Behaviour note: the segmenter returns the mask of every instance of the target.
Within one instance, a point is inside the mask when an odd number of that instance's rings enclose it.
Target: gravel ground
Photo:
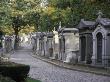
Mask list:
[[[81,72],[67,69],[58,67],[53,65],[40,60],[35,58],[30,55],[32,55],[31,46],[27,45],[21,45],[24,47],[20,48],[22,49],[15,52],[15,53],[11,55],[10,61],[16,62],[18,63],[30,65],[31,68],[29,74],[30,77],[40,80],[43,82],[110,82],[110,77],[98,75],[93,74],[89,73]]]

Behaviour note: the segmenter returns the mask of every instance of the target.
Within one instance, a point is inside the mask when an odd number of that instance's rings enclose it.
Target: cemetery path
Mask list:
[[[61,68],[51,64],[45,62],[41,60],[37,59],[33,57],[32,56],[32,52],[31,47],[32,49],[31,45],[26,44],[22,44],[22,47],[13,54],[11,56],[10,61],[12,61],[18,63],[30,65],[30,69],[31,67],[29,74],[30,77],[41,80],[43,82],[110,82],[110,78],[105,76],[97,75],[89,73],[82,72],[70,70],[69,69]]]

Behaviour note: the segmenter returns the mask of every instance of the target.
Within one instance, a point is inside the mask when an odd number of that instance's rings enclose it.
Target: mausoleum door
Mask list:
[[[65,52],[65,38],[63,38],[62,46],[63,48],[63,52]]]
[[[65,38],[60,38],[62,39],[59,39],[60,44],[59,47],[60,52],[65,52]]]
[[[59,50],[61,53],[61,39],[59,39]]]
[[[97,39],[97,62],[100,63],[102,62],[102,39],[103,37],[101,33],[99,33],[96,35]]]
[[[81,37],[81,61],[85,61],[86,49],[86,38],[85,37]]]

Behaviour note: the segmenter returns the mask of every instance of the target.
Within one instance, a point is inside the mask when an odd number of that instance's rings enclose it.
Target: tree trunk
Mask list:
[[[19,32],[18,30],[15,30],[15,39],[14,48],[15,50],[18,49],[19,45],[19,34],[18,36]]]

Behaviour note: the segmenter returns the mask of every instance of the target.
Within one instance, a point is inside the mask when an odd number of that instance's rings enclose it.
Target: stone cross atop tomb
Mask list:
[[[61,20],[59,23],[59,30],[61,27]]]
[[[98,19],[102,18],[103,14],[101,10],[99,10],[97,14],[98,15]]]
[[[52,31],[55,31],[56,30],[54,26],[54,30]]]

